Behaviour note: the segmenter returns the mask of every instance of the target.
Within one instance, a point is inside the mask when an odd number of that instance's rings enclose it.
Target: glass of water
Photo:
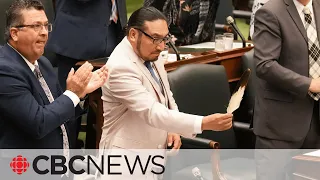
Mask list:
[[[215,50],[218,51],[224,51],[225,49],[224,39],[224,35],[219,34],[215,36]]]
[[[225,50],[232,50],[233,48],[234,34],[232,33],[226,33],[222,34],[224,35],[224,40]]]

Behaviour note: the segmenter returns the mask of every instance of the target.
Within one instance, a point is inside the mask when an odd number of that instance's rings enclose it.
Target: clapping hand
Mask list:
[[[93,72],[90,80],[85,90],[86,94],[88,94],[94,91],[99,88],[106,82],[108,75],[108,70],[105,64],[104,66],[97,70]]]
[[[77,95],[80,98],[84,97],[86,95],[85,90],[88,85],[89,81],[90,82],[93,72],[92,74],[93,67],[90,63],[86,62],[81,67],[80,66],[76,72],[75,72],[73,68],[70,71],[67,78],[66,83],[67,86],[66,89],[71,91]]]

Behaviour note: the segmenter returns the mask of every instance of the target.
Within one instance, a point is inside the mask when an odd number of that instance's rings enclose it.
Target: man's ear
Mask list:
[[[14,41],[18,41],[18,35],[19,31],[18,28],[10,28],[9,32],[10,31],[11,40],[12,39]]]
[[[131,42],[136,42],[138,38],[138,33],[136,29],[132,28],[129,30],[128,37]]]

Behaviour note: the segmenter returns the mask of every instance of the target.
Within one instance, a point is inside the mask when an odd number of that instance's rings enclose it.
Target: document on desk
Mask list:
[[[313,151],[308,153],[302,154],[308,156],[320,157],[320,150],[315,150],[317,151]]]
[[[173,62],[177,61],[177,59],[176,54],[168,54],[167,62]],[[181,60],[185,59],[189,59],[193,57],[193,55],[189,54],[180,54],[180,56]]]
[[[164,61],[162,62],[168,63],[177,61],[177,57],[176,54],[167,53],[169,52],[167,51],[162,51],[159,56],[158,59],[160,61]],[[189,59],[193,57],[195,57],[191,54],[179,54],[182,61],[184,59]]]
[[[215,47],[215,42],[203,42],[205,43],[201,43],[190,45],[181,46],[178,48],[185,48],[200,49],[214,49]],[[242,48],[242,42],[234,42],[233,45],[233,49]],[[245,45],[249,46],[249,45],[253,46],[253,44],[252,43],[248,43]]]

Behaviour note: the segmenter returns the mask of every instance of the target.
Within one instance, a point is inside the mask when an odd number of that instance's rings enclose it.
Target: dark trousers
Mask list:
[[[310,128],[305,138],[300,141],[296,142],[283,141],[279,140],[269,139],[264,137],[256,136],[256,150],[255,154],[257,175],[257,180],[279,180],[292,179],[292,156],[299,155],[311,151],[310,149],[320,149],[320,139],[319,106],[319,102],[315,101],[314,106],[312,120],[310,124]],[[296,130],[299,131],[299,129]]]
[[[87,60],[91,60],[89,59],[76,59],[72,58],[72,55],[66,56],[58,54],[57,53],[53,61],[54,62],[56,62],[58,67],[58,76],[59,82],[63,90],[67,89],[66,88],[66,81],[69,71],[70,73],[71,68],[75,68],[75,64],[80,61]],[[105,51],[104,56],[110,56],[110,55],[119,42],[120,42],[124,35],[120,24],[116,24],[112,21],[108,27],[107,38],[106,40],[107,48]],[[103,57],[96,57],[92,56],[92,59],[101,58]]]
[[[76,68],[75,67],[75,65],[78,61],[78,60],[64,56],[57,54],[56,54],[55,58],[55,62],[57,62],[58,68],[58,79],[61,87],[64,92],[66,89],[66,81],[68,74],[72,67]],[[77,142],[78,136],[80,130],[81,122],[81,115],[80,117],[72,121],[67,122],[68,126],[68,130],[69,142],[71,148],[81,148],[77,146]],[[76,110],[80,110],[80,108],[76,108]],[[76,114],[80,114],[80,112],[76,112]]]
[[[121,28],[121,26],[119,22],[119,20],[117,24],[112,21],[109,25],[108,28],[106,43],[107,44],[106,55],[106,56],[110,56],[110,55],[114,49],[120,42],[123,38],[124,36],[124,32]]]
[[[58,79],[63,91],[66,90],[66,81],[69,71],[70,73],[71,68],[75,68],[76,71],[76,69],[75,64],[80,61],[86,60],[90,60],[88,59],[76,59],[58,54],[57,53],[55,57],[52,62],[56,62],[58,67]],[[108,27],[108,32],[106,41],[107,45],[107,48],[105,54],[107,56],[109,56],[120,41],[123,37],[123,31],[121,31],[121,27],[120,23],[116,24],[112,21]],[[80,130],[81,124],[81,117],[73,121],[68,123],[70,138],[70,143],[71,147],[75,148],[79,148],[76,145],[78,134]],[[102,58],[100,57],[95,57],[92,59],[98,58]]]
[[[60,55],[61,54],[56,54],[56,60],[58,67],[58,79],[61,87],[64,92],[66,89],[66,81],[69,71],[70,73],[71,68],[75,68],[75,65],[79,60],[64,56]]]

